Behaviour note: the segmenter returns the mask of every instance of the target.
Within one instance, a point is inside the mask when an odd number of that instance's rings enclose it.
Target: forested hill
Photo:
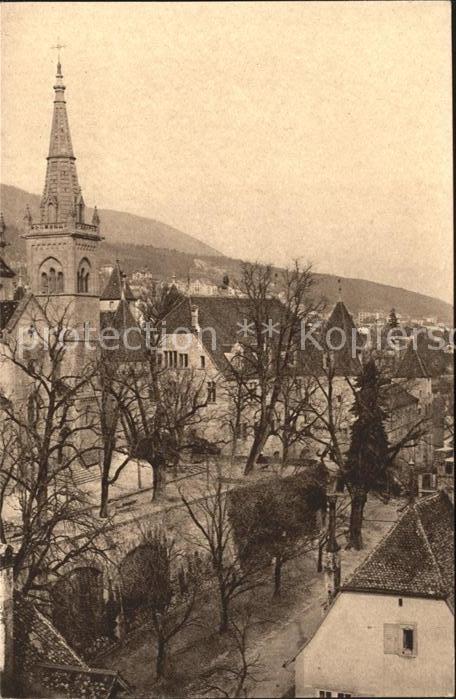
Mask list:
[[[127,273],[147,269],[156,279],[170,279],[174,273],[178,279],[198,279],[219,284],[225,272],[233,278],[238,275],[241,261],[221,255],[196,239],[159,222],[119,212],[109,212],[102,210],[102,232],[106,239],[101,243],[100,264],[112,264],[118,258]],[[373,312],[378,311],[388,312],[393,306],[400,314],[416,318],[436,316],[441,321],[452,324],[453,310],[451,305],[439,299],[400,288],[360,279],[342,278],[343,299],[352,314],[356,316],[359,311]],[[7,238],[11,245],[5,251],[12,268],[25,264],[25,243],[21,236],[24,211],[28,204],[34,218],[38,219],[39,197],[10,186],[1,185],[1,206],[7,227]],[[317,294],[326,298],[329,305],[337,301],[338,291],[337,275],[317,274]],[[136,243],[145,236],[150,241],[147,245]],[[119,240],[119,231],[122,227],[122,240],[134,240],[135,244]],[[151,224],[149,237],[145,234],[147,221]],[[88,210],[87,221],[92,216]],[[120,217],[114,226],[116,216]]]

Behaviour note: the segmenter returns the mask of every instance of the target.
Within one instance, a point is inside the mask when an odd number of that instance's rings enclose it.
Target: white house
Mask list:
[[[441,492],[419,500],[405,510],[399,520],[340,590],[316,632],[295,658],[295,697],[303,697],[435,697],[454,696],[455,688],[454,657],[454,507],[447,495]]]

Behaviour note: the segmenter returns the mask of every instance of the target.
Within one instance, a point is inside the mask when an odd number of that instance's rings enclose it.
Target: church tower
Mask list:
[[[31,291],[42,304],[49,298],[60,319],[64,313],[71,327],[75,328],[87,323],[98,336],[99,323],[98,247],[100,240],[100,222],[96,207],[90,224],[85,222],[85,205],[81,189],[79,185],[66,108],[65,93],[61,64],[59,59],[54,89],[55,98],[44,189],[40,207],[40,221],[34,222],[28,210],[24,220],[26,232],[27,262]]]

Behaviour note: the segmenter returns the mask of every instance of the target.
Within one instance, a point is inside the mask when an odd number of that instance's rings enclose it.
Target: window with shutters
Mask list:
[[[384,625],[384,654],[393,654],[405,657],[416,657],[417,653],[417,628],[416,624],[401,624],[397,623],[393,624],[388,623]]]

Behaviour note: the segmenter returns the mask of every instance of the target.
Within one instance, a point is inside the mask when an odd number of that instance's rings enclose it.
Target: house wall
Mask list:
[[[342,592],[336,599],[328,614],[312,639],[295,659],[295,675],[296,697],[318,697],[320,690],[349,693],[353,696],[374,697],[433,697],[454,695],[454,617],[445,601],[417,598],[402,597],[403,603],[399,607],[399,596],[390,595]],[[384,623],[417,624],[417,657],[406,657],[384,652]]]

